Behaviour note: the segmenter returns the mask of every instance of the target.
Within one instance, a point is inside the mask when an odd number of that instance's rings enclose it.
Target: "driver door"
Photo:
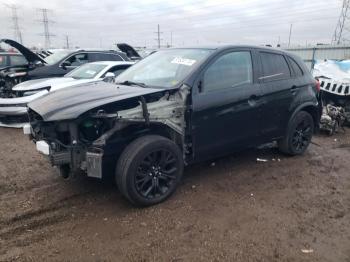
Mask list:
[[[219,55],[208,64],[202,73],[194,89],[193,102],[192,128],[195,156],[195,160],[203,160],[226,154],[244,147],[257,143],[259,138],[258,133],[260,125],[260,110],[262,105],[259,99],[261,95],[260,87],[255,78],[254,69],[258,67],[253,61],[254,52],[248,50],[233,50]]]

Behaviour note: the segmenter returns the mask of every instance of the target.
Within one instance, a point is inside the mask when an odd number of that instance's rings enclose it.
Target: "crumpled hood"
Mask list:
[[[3,42],[15,48],[26,58],[28,62],[33,63],[40,61],[41,62],[45,64],[46,64],[46,62],[36,54],[30,50],[19,43],[13,40],[7,39],[0,39],[0,43]]]
[[[141,88],[141,87],[117,85],[109,83],[103,82],[96,82],[78,86],[73,88],[59,90],[52,92],[28,104],[29,108],[40,114],[44,121],[56,121],[61,120],[74,119],[78,117],[82,114],[92,109],[111,103],[120,101],[131,98],[153,93],[161,92],[165,89]]]

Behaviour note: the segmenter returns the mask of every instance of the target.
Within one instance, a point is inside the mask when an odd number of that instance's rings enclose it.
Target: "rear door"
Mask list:
[[[193,136],[195,155],[196,160],[203,160],[218,156],[255,143],[260,124],[259,109],[261,105],[260,101],[261,91],[259,85],[254,78],[254,69],[256,66],[253,52],[249,50],[232,50],[219,55],[210,62],[204,69],[194,87],[193,104],[192,132]]]
[[[262,71],[262,74],[259,78],[261,84],[262,94],[262,100],[264,104],[262,111],[263,124],[261,127],[261,135],[267,139],[276,138],[284,135],[285,128],[288,121],[289,112],[289,108],[292,102],[293,96],[293,92],[297,87],[297,82],[293,77],[287,59],[284,54],[264,51],[259,51]]]

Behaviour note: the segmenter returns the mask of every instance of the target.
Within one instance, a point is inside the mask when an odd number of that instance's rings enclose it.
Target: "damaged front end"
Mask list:
[[[184,84],[180,89],[163,91],[155,94],[147,94],[93,108],[73,120],[51,121],[46,121],[33,110],[29,108],[29,115],[31,127],[31,137],[36,141],[38,151],[46,152],[53,166],[59,167],[61,174],[65,178],[72,174],[83,172],[90,177],[101,178],[106,174],[114,171],[117,159],[127,144],[138,137],[146,133],[165,135],[171,139],[183,149],[185,159],[190,150],[190,142],[186,140],[186,127],[187,99],[191,89]]]

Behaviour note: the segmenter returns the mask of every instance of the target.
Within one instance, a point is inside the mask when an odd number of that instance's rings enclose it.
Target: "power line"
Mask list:
[[[350,0],[343,0],[343,3],[341,13],[339,17],[337,25],[332,38],[332,44],[339,44],[343,41],[345,40],[344,35],[344,29],[346,29],[346,24],[348,19],[347,14],[349,9],[350,1]]]
[[[22,44],[22,34],[19,26],[18,19],[17,11],[18,7],[16,5],[12,4],[13,5],[3,4],[7,7],[11,9],[12,18],[14,33],[14,37],[18,42]]]
[[[42,13],[42,20],[40,22],[43,24],[44,28],[45,46],[46,50],[48,47],[49,49],[51,45],[51,41],[50,37],[55,35],[51,34],[50,35],[49,27],[49,23],[52,23],[52,21],[48,19],[48,11],[50,11],[50,10],[45,8],[41,8],[37,10]]]

